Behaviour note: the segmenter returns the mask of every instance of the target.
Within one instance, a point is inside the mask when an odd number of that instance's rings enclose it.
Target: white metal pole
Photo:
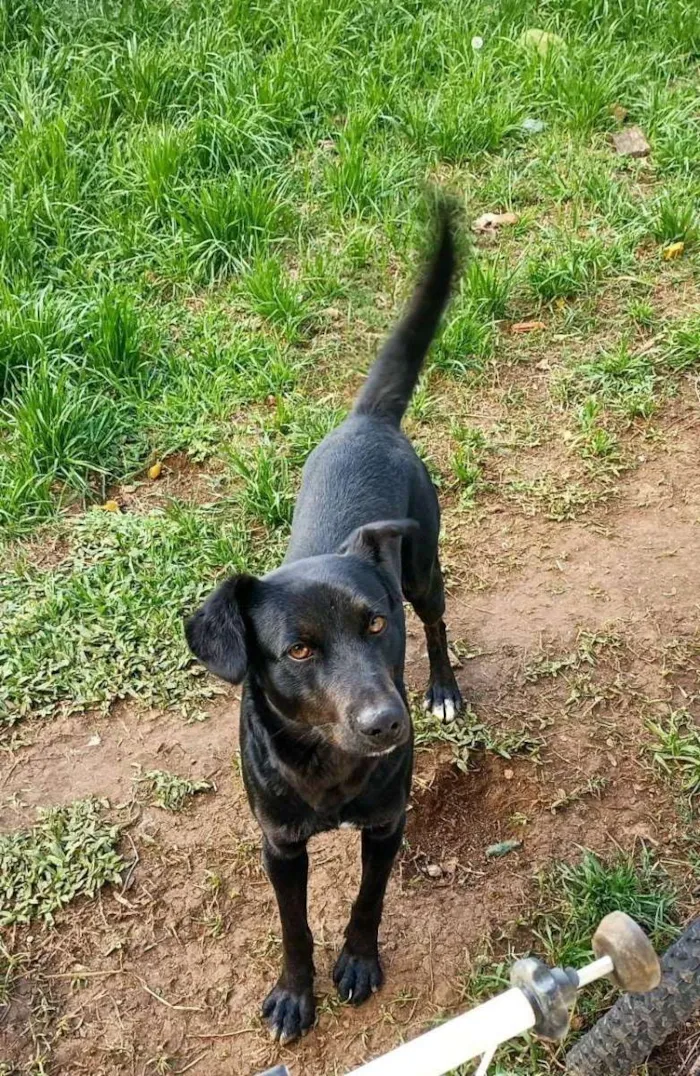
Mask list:
[[[524,992],[517,988],[513,988],[474,1009],[454,1018],[388,1053],[352,1071],[346,1076],[441,1076],[469,1060],[487,1055],[484,1060],[488,1063],[498,1045],[520,1035],[534,1027],[536,1020],[535,1014]],[[579,989],[613,973],[614,965],[611,957],[605,956],[577,971]]]
[[[353,1070],[348,1076],[441,1076],[469,1060],[480,1057],[499,1044],[522,1034],[535,1025],[535,1014],[524,993],[518,988],[513,988],[470,1011],[463,1014],[402,1045],[389,1053]]]
[[[614,965],[612,960],[609,956],[605,956],[582,968],[577,972],[579,989],[583,988],[600,979],[613,974],[614,970]]]

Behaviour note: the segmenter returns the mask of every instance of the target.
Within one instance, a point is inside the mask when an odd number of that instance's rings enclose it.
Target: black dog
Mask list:
[[[402,838],[412,770],[412,732],[404,685],[405,625],[402,597],[409,601],[424,624],[431,668],[425,706],[449,721],[461,707],[461,697],[449,662],[443,618],[445,600],[438,555],[439,507],[428,473],[399,427],[449,294],[455,263],[452,229],[445,213],[437,251],[405,317],[381,351],[348,419],[314,450],[306,464],[284,565],[261,580],[243,574],[225,581],[185,625],[190,648],[216,675],[235,684],[245,680],[241,710],[241,749],[244,780],[250,804],[264,835],[263,863],[275,889],[282,925],[284,963],[279,981],[263,1003],[263,1012],[275,1037],[286,1043],[310,1027],[314,1020],[312,939],[307,920],[307,840],[315,834],[349,824],[362,829],[362,879],[333,976],[341,998],[359,1004],[380,987],[383,977],[378,955],[378,931],[387,881]]]

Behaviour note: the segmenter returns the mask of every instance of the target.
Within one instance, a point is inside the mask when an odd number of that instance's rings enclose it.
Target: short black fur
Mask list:
[[[425,706],[449,721],[461,707],[461,697],[449,662],[444,621],[444,590],[438,557],[439,505],[428,473],[399,426],[448,298],[455,269],[454,243],[449,214],[443,213],[436,252],[406,314],[378,356],[347,420],[318,446],[307,460],[283,566],[261,579],[241,575],[225,581],[185,625],[190,649],[217,675],[233,683],[244,682],[241,710],[241,754],[244,780],[250,804],[264,834],[263,859],[279,902],[285,960],[280,978],[262,1006],[274,1036],[286,1042],[305,1032],[314,1021],[313,944],[306,913],[308,861],[306,843],[312,835],[348,824],[362,829],[362,880],[333,976],[342,999],[360,1003],[382,984],[377,938],[387,880],[402,837],[412,769],[412,732],[404,685],[405,629],[403,599],[408,600],[424,623],[431,671]]]

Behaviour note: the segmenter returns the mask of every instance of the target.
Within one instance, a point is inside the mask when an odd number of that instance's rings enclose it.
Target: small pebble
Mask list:
[[[508,840],[489,846],[485,853],[487,858],[499,858],[519,849],[522,847],[523,842],[519,840]]]
[[[532,117],[528,117],[522,121],[521,128],[525,133],[532,134],[538,134],[543,132],[546,128],[546,123],[540,119]]]
[[[651,148],[644,134],[639,127],[629,127],[613,134],[612,139],[613,143],[618,154],[624,156],[629,156],[635,158],[645,157],[650,153]]]
[[[518,40],[521,46],[531,51],[537,51],[542,57],[546,56],[551,52],[562,52],[566,50],[566,44],[563,38],[556,34],[539,28],[529,28],[522,32]]]

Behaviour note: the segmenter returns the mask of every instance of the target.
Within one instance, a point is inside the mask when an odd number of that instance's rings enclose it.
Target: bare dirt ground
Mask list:
[[[0,1057],[18,1066],[50,1052],[46,1070],[64,1076],[182,1072],[245,1076],[280,1060],[304,1076],[337,1076],[463,1005],[462,985],[475,959],[529,908],[539,868],[581,846],[602,852],[650,841],[671,861],[684,832],[670,790],[651,772],[644,721],[667,702],[678,703],[697,690],[700,490],[698,403],[692,392],[675,409],[652,456],[620,479],[615,497],[576,522],[556,522],[517,511],[486,511],[469,522],[447,510],[446,561],[454,582],[448,612],[451,635],[463,657],[457,676],[478,720],[495,734],[522,732],[541,743],[534,754],[506,759],[491,751],[476,753],[466,774],[456,766],[449,745],[419,750],[406,847],[390,884],[382,931],[386,986],[360,1011],[338,1004],[328,977],[359,879],[358,834],[340,832],[321,838],[313,845],[309,914],[317,945],[319,1025],[299,1046],[282,1049],[270,1042],[258,1018],[259,1003],[276,976],[281,941],[272,894],[259,866],[258,844],[235,762],[237,702],[233,694],[218,699],[205,722],[186,726],[177,715],[116,709],[106,718],[88,714],[23,729],[26,743],[2,759],[0,825],[10,831],[26,824],[28,808],[94,794],[105,798],[125,830],[124,855],[132,863],[122,888],[65,910],[52,933],[38,926],[11,935],[12,950],[26,953],[23,976],[0,1030]],[[215,780],[217,792],[198,796],[184,813],[175,816],[135,800],[133,779],[139,765]],[[690,1028],[652,1066],[653,1073],[691,1073],[697,1030]],[[411,617],[408,683],[421,691],[428,668],[419,626]],[[510,837],[522,841],[520,849],[504,859],[486,859],[487,846]],[[482,565],[484,581],[460,586],[465,566]],[[549,659],[571,657],[556,674]]]

